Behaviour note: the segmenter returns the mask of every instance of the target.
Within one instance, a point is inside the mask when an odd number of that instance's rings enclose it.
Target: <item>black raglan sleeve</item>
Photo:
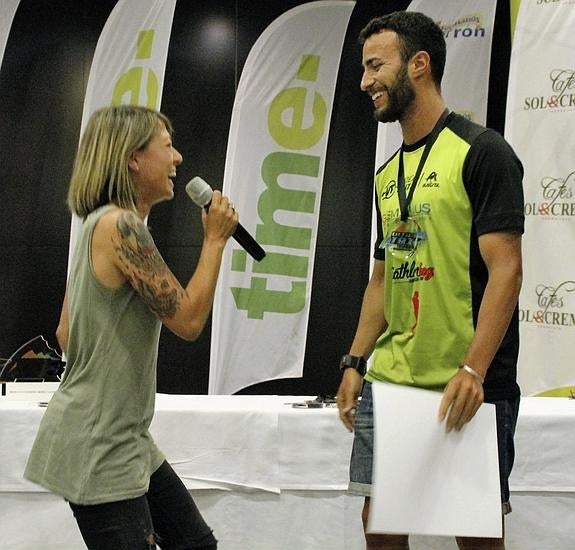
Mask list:
[[[486,129],[474,139],[463,168],[463,180],[473,208],[474,223],[478,236],[487,233],[499,231],[517,231],[523,234],[524,228],[523,165],[511,147],[500,134],[491,129]]]

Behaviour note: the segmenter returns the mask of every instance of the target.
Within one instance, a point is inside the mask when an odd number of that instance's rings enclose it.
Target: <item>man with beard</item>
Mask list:
[[[374,267],[364,295],[356,333],[348,353],[341,360],[342,379],[337,396],[340,418],[348,429],[355,432],[350,471],[350,492],[366,496],[363,514],[364,526],[368,516],[373,454],[373,417],[371,382],[380,381],[443,391],[438,417],[447,431],[460,430],[472,419],[483,401],[495,404],[496,410],[503,515],[510,511],[508,480],[514,457],[513,437],[521,394],[515,378],[518,349],[518,298],[522,277],[521,240],[524,222],[523,211],[522,164],[501,136],[448,110],[440,93],[447,49],[442,31],[428,16],[413,12],[397,12],[371,20],[359,35],[363,49],[361,89],[371,97],[378,122],[400,121],[403,139],[402,147],[378,170],[375,180],[378,235],[374,252]],[[367,549],[409,548],[408,535],[366,534]],[[503,539],[457,538],[459,548],[504,549]],[[366,374],[366,361],[373,352],[373,364]]]

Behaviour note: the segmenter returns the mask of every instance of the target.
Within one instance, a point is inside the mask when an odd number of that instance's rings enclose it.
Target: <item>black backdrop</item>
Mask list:
[[[83,102],[91,61],[100,32],[117,0],[21,0],[10,34],[0,74],[0,357],[7,357],[26,340],[40,333],[56,348],[55,331],[65,287],[70,219],[64,200],[80,130]],[[353,337],[364,288],[369,275],[370,237],[376,128],[370,99],[358,89],[361,76],[361,49],[357,42],[358,32],[371,17],[407,7],[409,0],[359,0],[354,8],[344,44],[335,97],[323,185],[307,343],[303,378],[265,382],[248,388],[241,393],[312,395],[336,392],[340,377],[337,367],[340,355],[347,351]],[[187,199],[183,187],[192,176],[200,174],[217,189],[223,177],[227,140],[236,85],[251,47],[267,26],[284,11],[306,2],[273,0],[258,2],[247,0],[177,0],[171,36],[161,108],[175,123],[175,144],[185,158],[176,182],[175,200],[156,206],[148,220],[157,245],[178,278],[185,284],[193,271],[201,242],[201,223],[198,209]],[[186,343],[163,329],[158,362],[158,391],[166,393],[207,393],[209,367],[210,324],[195,343]],[[503,132],[510,47],[509,1],[498,0],[491,68],[487,125]],[[231,30],[227,39],[213,41],[203,32],[208,23],[222,20]]]

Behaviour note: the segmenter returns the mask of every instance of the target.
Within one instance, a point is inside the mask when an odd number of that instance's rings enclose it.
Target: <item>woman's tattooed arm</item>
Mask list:
[[[172,319],[175,315],[184,292],[182,287],[164,261],[143,221],[136,214],[123,210],[118,217],[116,226],[117,230],[116,234],[112,237],[115,250],[122,266],[122,270],[130,283],[154,313],[161,319]]]

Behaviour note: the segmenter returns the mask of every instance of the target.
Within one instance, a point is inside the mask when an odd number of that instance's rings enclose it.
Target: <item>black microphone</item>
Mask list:
[[[213,191],[209,184],[199,176],[196,176],[187,183],[185,188],[188,195],[197,205],[208,210],[212,199]],[[237,243],[257,261],[261,261],[265,257],[266,253],[263,249],[241,224],[238,223],[233,236]]]

